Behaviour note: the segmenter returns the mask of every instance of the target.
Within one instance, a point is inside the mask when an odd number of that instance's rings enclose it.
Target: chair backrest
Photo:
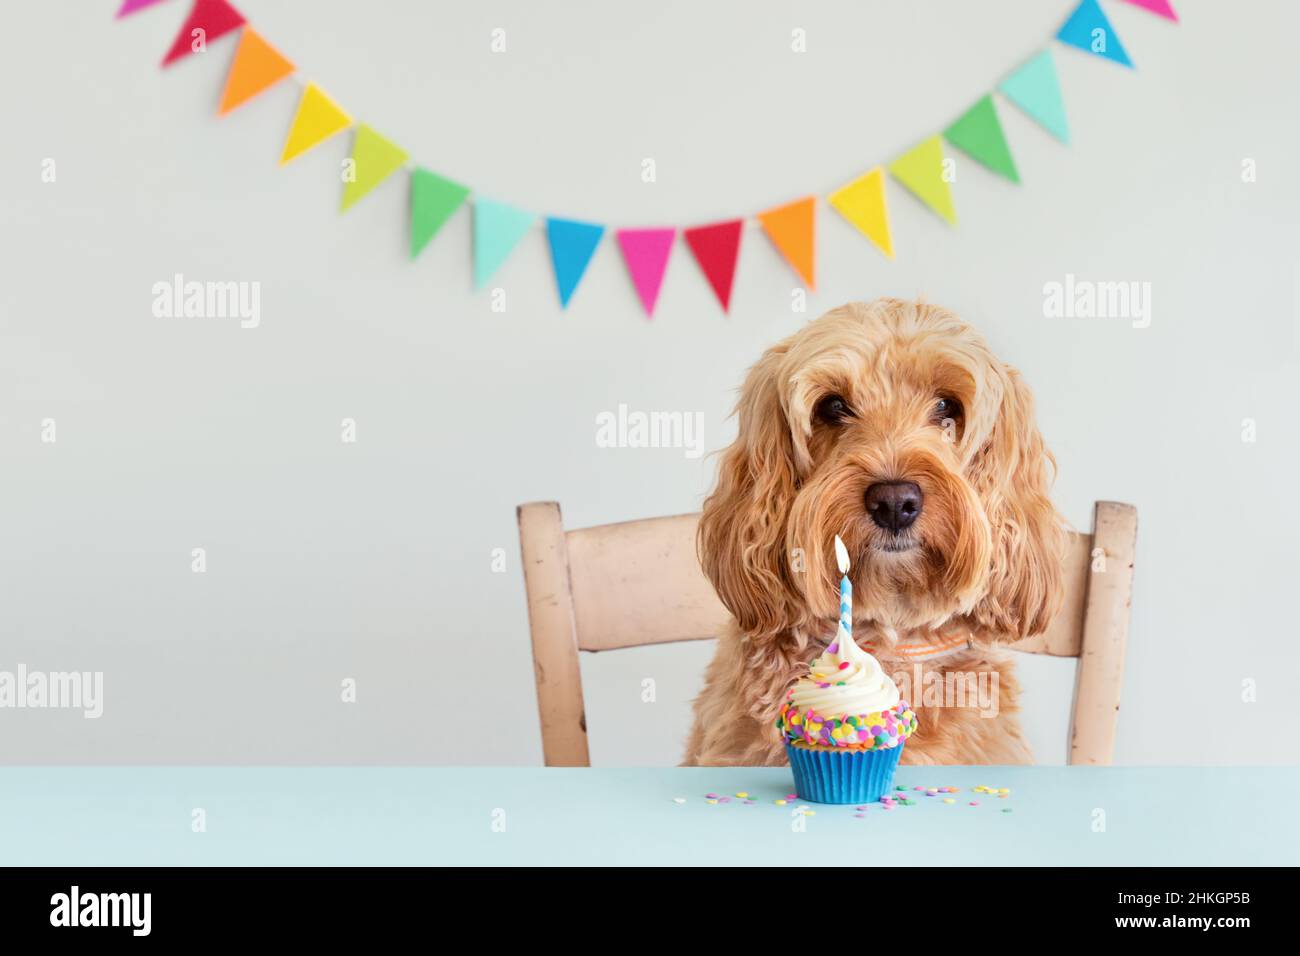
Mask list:
[[[558,502],[538,502],[519,506],[518,516],[545,761],[547,766],[588,766],[590,762],[578,654],[670,642],[714,638],[725,625],[729,616],[699,567],[696,550],[697,513],[565,531]],[[1092,534],[1071,533],[1065,566],[1065,599],[1061,611],[1045,634],[1009,646],[1023,652],[1078,658],[1070,731],[1070,764],[1109,764],[1112,755],[1129,618],[1136,532],[1136,509],[1129,504],[1096,502]]]

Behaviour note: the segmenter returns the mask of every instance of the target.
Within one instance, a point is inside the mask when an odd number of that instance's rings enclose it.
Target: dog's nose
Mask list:
[[[890,481],[871,484],[864,495],[867,512],[878,527],[895,533],[903,531],[913,524],[922,511],[923,496],[919,487],[914,481]]]

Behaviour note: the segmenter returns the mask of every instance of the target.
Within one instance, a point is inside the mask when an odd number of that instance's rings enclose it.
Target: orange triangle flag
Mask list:
[[[254,96],[293,73],[296,67],[249,26],[244,27],[227,79],[219,109],[219,115],[225,115]]]
[[[758,214],[758,219],[771,240],[786,260],[802,278],[810,289],[815,289],[815,197],[807,197]]]

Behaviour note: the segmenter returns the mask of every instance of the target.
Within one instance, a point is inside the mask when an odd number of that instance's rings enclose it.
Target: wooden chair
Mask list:
[[[545,761],[546,766],[590,766],[578,651],[590,652],[715,637],[729,617],[698,565],[696,549],[697,514],[650,519],[565,531],[558,502],[536,502],[519,507],[518,516]],[[1022,652],[1078,658],[1069,743],[1069,764],[1110,764],[1113,750],[1129,616],[1136,535],[1136,509],[1129,504],[1096,502],[1092,535],[1072,533],[1066,563],[1066,596],[1062,610],[1046,634],[1010,646]]]

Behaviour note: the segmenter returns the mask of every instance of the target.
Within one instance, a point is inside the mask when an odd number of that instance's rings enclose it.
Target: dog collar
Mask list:
[[[915,662],[935,659],[970,649],[973,645],[969,632],[962,631],[945,635],[936,633],[933,639],[899,642],[887,651],[882,651],[883,656],[900,658],[909,662]]]
[[[970,635],[961,633],[947,637],[942,637],[934,641],[902,642],[893,647],[893,653],[906,660],[913,661],[927,660],[945,656],[971,647]]]

